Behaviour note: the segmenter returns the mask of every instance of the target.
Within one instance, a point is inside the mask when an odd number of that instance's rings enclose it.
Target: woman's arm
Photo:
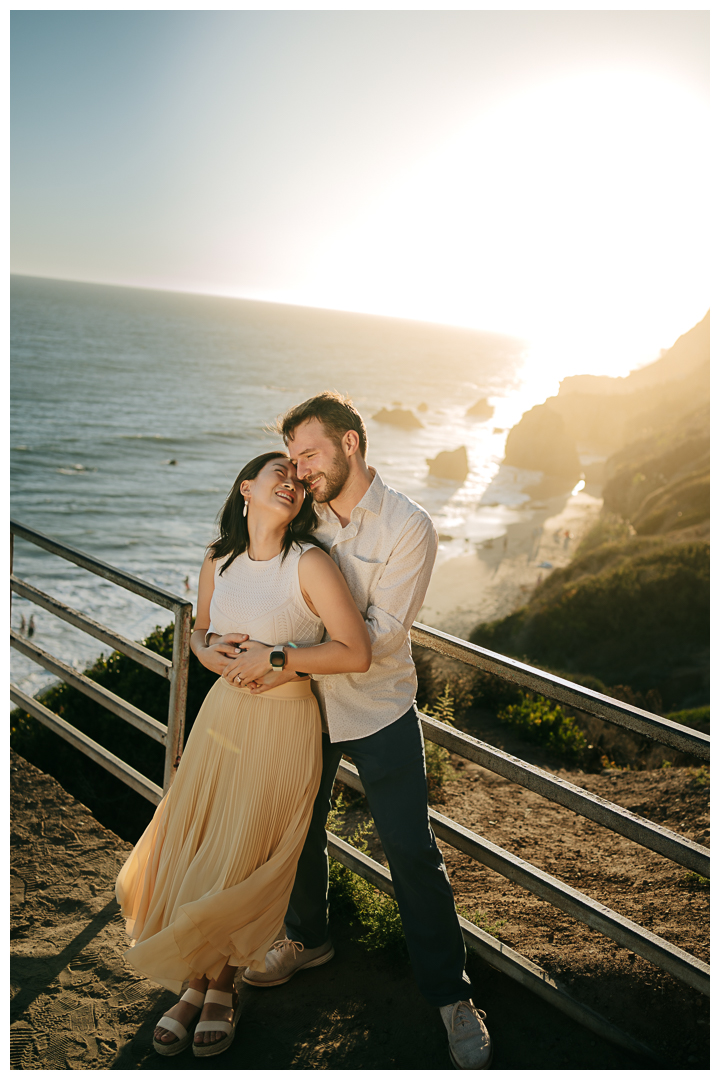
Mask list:
[[[247,634],[212,635],[210,647],[206,646],[206,636],[210,623],[210,606],[214,588],[214,562],[206,555],[199,576],[197,612],[194,629],[190,641],[190,647],[202,665],[219,675],[223,674],[231,658],[237,657],[240,652],[238,644],[247,640]]]
[[[331,640],[318,645],[297,648],[285,647],[286,663],[282,673],[330,674],[368,671],[372,658],[370,641],[363,617],[358,610],[340,571],[332,559],[320,548],[311,548],[302,555],[299,562],[299,575],[301,588],[311,609],[321,618]],[[260,679],[272,670],[269,659],[272,648],[255,642],[248,642],[245,652],[230,661],[223,675],[232,682],[240,674],[242,685]],[[266,689],[273,683],[268,677]]]

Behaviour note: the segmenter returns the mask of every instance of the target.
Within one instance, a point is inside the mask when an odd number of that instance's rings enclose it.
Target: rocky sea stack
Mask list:
[[[567,433],[564,418],[545,403],[534,407],[523,415],[519,422],[508,434],[504,464],[519,468],[544,472],[548,475],[574,481],[580,477],[581,468],[575,442]]]
[[[423,424],[415,415],[411,410],[400,408],[387,409],[383,408],[371,418],[378,422],[391,424],[405,429],[422,428]]]
[[[480,420],[489,420],[494,414],[494,407],[488,403],[487,398],[480,398],[477,402],[468,408],[466,412],[467,417]]]
[[[443,479],[463,481],[467,478],[469,468],[466,448],[464,445],[453,451],[442,451],[433,459],[427,459],[430,475]]]

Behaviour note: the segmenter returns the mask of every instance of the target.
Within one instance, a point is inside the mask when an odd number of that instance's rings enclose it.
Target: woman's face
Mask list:
[[[248,517],[269,516],[280,524],[287,525],[296,517],[302,507],[305,494],[304,485],[298,480],[295,467],[289,459],[281,457],[268,461],[254,480],[244,481],[240,488],[248,505]]]

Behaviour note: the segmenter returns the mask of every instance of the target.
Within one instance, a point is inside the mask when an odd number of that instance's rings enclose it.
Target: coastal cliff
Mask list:
[[[540,581],[529,601],[508,617],[477,625],[470,636],[473,642],[557,671],[581,682],[601,681],[604,686],[653,697],[656,711],[697,707],[709,701],[709,314],[656,361],[622,379],[582,376],[564,380],[557,395],[525,415],[508,437],[507,464],[519,464],[516,447],[522,441],[524,460],[547,463],[547,433],[553,430],[570,475],[574,450],[607,454],[606,460],[586,469],[586,476],[602,486],[602,515],[569,564]],[[534,458],[532,436],[537,431],[537,445]]]
[[[710,317],[708,312],[702,321],[681,337],[654,362],[621,378],[598,376],[573,376],[562,381],[557,394],[533,410],[562,417],[564,434],[580,449],[587,446],[608,454],[616,452],[639,438],[644,438],[709,403],[710,349]],[[529,414],[525,414],[517,427],[518,431]],[[514,429],[507,440],[510,444]]]

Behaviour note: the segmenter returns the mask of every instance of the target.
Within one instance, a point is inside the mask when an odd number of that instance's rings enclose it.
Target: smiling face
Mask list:
[[[298,479],[295,465],[285,457],[280,456],[267,462],[254,479],[243,481],[241,490],[248,506],[248,516],[270,515],[280,524],[287,524],[295,518],[302,508],[305,492],[303,485]]]
[[[350,467],[341,447],[327,434],[321,421],[315,418],[298,425],[287,443],[289,453],[297,467],[297,475],[317,503],[330,503],[339,496],[350,474]]]

